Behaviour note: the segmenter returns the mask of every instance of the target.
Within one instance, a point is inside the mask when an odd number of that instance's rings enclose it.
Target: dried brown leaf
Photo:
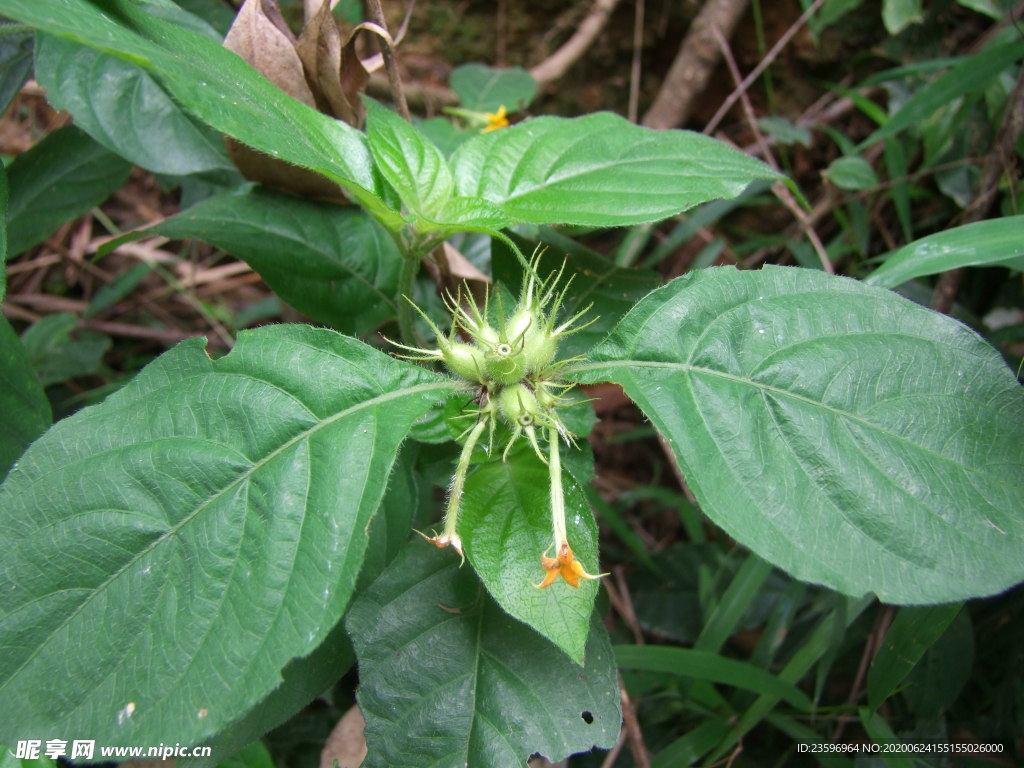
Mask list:
[[[240,56],[284,92],[315,109],[315,100],[304,75],[303,67],[294,46],[294,38],[282,30],[272,19],[281,15],[274,0],[246,0],[225,39],[224,46]]]

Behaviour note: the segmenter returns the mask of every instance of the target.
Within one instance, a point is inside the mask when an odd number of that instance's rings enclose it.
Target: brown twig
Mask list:
[[[633,48],[630,75],[629,98],[627,115],[630,122],[636,123],[639,115],[639,101],[644,35],[645,0],[636,0],[634,15],[633,39],[632,44]]]
[[[659,129],[674,128],[685,123],[695,100],[704,90],[719,59],[719,50],[709,33],[711,29],[717,29],[726,37],[730,36],[748,6],[748,0],[707,0],[692,23],[652,105],[645,114],[642,121],[643,126]]]
[[[620,673],[619,678],[620,701],[623,717],[623,724],[636,768],[650,768],[650,757],[644,741],[634,706],[629,696]]]
[[[797,220],[818,256],[824,270],[829,274],[835,274],[834,268],[824,246],[814,228],[809,223],[807,213],[800,205],[781,181],[773,185],[773,191]],[[777,172],[779,167],[758,126],[755,113],[745,90],[740,90],[739,98],[750,129],[754,134],[765,160]],[[742,81],[737,65],[726,40],[716,27],[712,32],[721,48],[722,55],[735,82],[739,85]]]
[[[984,220],[996,197],[1000,176],[1007,176],[1012,187],[1016,185],[1016,169],[1017,161],[1014,147],[1024,128],[1024,70],[1022,70],[1014,88],[1009,95],[1003,119],[992,150],[984,159],[978,183],[978,195],[963,211],[959,220],[960,225]],[[939,312],[948,313],[952,308],[965,271],[963,267],[943,272],[936,285],[930,307]]]
[[[716,113],[705,127],[704,134],[712,134],[722,119],[735,102],[742,96],[764,71],[776,58],[792,38],[814,13],[818,10],[825,0],[815,0],[804,13],[792,24],[766,54],[760,63],[738,84],[734,90],[723,102]]]
[[[391,92],[397,111],[406,121],[411,122],[411,116],[392,47],[388,42],[382,40],[380,47],[386,72],[388,76]],[[372,21],[387,32],[387,26],[380,0],[367,0],[366,6]]]
[[[856,675],[846,702],[849,707],[853,708],[859,696],[870,665],[880,649],[894,617],[896,609],[892,606],[886,605],[879,612],[876,618],[874,626],[865,641],[864,647]],[[848,720],[840,718],[832,735],[832,742],[836,744],[842,735]]]
[[[611,14],[620,0],[596,0],[588,14],[578,26],[575,33],[557,50],[541,63],[531,68],[530,72],[539,85],[543,86],[561,78],[583,55],[606,25]]]

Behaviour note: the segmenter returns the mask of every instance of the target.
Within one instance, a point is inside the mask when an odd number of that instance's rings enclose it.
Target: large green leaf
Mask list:
[[[341,617],[356,580],[366,544],[366,528],[381,499],[398,446],[414,420],[451,387],[452,382],[325,329],[282,325],[241,333],[234,351],[216,362],[207,357],[202,339],[188,340],[161,357],[110,399],[60,422],[34,444],[0,487],[3,590],[0,600],[0,739],[49,737],[58,732],[87,734],[109,744],[157,743],[171,734],[184,743],[197,743],[242,716],[280,682],[280,670],[293,658],[311,653]]]
[[[181,108],[146,70],[123,59],[65,39],[48,35],[39,35],[35,55],[35,77],[47,91],[47,99],[55,108],[67,110],[73,115],[77,126],[103,145],[136,165],[161,174],[183,175],[212,170],[235,169],[226,152],[222,135],[199,123]]]
[[[34,147],[18,156],[8,168],[10,191],[9,207],[7,213],[7,253],[14,256],[43,241],[60,225],[77,217],[102,202],[125,181],[130,171],[131,165],[73,126],[67,126],[50,134]]]
[[[281,298],[311,318],[347,333],[364,334],[396,315],[395,299],[402,259],[392,238],[382,227],[358,209],[302,200],[261,187],[246,186],[212,197],[149,229],[174,239],[198,239],[212,244],[249,263]]]
[[[560,578],[544,590],[534,587],[547,575],[541,565],[541,554],[553,555],[549,470],[531,451],[523,451],[506,463],[492,462],[479,467],[465,482],[459,530],[467,557],[491,594],[503,609],[547,637],[579,664],[583,664],[593,606],[598,590],[597,581],[582,580],[576,589]],[[569,542],[576,556],[588,572],[598,574],[597,527],[583,491],[567,473],[563,481]]]
[[[865,282],[891,288],[918,277],[942,272],[961,267],[972,266],[999,265],[1024,258],[1024,216],[1013,216],[972,223],[933,234],[915,241],[887,255],[883,264],[865,278]]]
[[[50,404],[40,383],[33,370],[26,350],[19,338],[5,318],[0,317],[0,410],[4,415],[4,428],[0,432],[0,480],[6,475],[8,470],[29,444],[47,429],[52,420]]]
[[[695,133],[675,130],[657,131],[637,126],[612,113],[600,113],[573,119],[542,117],[466,140],[451,159],[457,196],[479,197],[497,205],[511,218],[532,223],[564,223],[603,226],[620,226],[660,220],[712,199],[736,197],[753,180],[779,178],[773,169],[719,141]]]
[[[942,602],[996,593],[1024,579],[1024,440],[1024,393],[997,353],[969,329],[887,291],[808,270],[775,267],[758,272],[740,272],[730,268],[704,270],[678,279],[644,299],[576,371],[581,381],[611,380],[620,383],[667,439],[705,513],[741,543],[797,577],[855,595],[874,590],[883,600],[898,603]]]
[[[294,659],[281,672],[282,682],[274,691],[237,721],[205,742],[211,749],[211,756],[202,758],[178,759],[178,765],[187,768],[212,768],[245,745],[280,725],[298,713],[344,674],[355,663],[355,654],[343,623],[339,622],[319,647],[308,656]],[[369,526],[367,547],[357,583],[357,591],[373,581],[401,550],[408,537],[417,504],[417,488],[411,453],[408,440],[390,475],[387,491]]]
[[[439,149],[417,129],[393,112],[372,99],[366,98],[367,120],[367,133],[371,150],[381,172],[398,193],[404,205],[415,215],[431,218],[452,198],[453,180],[446,159]]]
[[[128,60],[151,72],[185,108],[216,129],[274,157],[315,171],[333,180],[381,219],[396,223],[397,215],[381,202],[381,183],[373,165],[365,136],[344,123],[321,114],[283,93],[242,59],[211,40],[161,18],[144,5],[128,0],[54,0],[42,4],[34,0],[0,0],[0,13],[33,26],[44,32],[71,39]]]
[[[595,618],[587,645],[586,666],[582,669],[534,631],[509,617],[488,596],[470,568],[460,568],[458,557],[417,540],[354,602],[346,622],[356,648],[360,672],[359,701],[365,717],[370,753],[363,767],[454,768],[468,765],[507,768],[524,765],[531,754],[540,753],[554,761],[595,746],[607,749],[617,742],[620,724],[616,671],[607,633]]]

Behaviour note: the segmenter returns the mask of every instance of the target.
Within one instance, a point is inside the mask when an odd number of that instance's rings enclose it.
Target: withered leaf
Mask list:
[[[301,61],[294,48],[294,38],[280,28],[273,20],[273,16],[281,17],[275,0],[246,0],[224,40],[224,46],[240,56],[284,92],[311,107],[316,107],[315,100],[305,78]]]

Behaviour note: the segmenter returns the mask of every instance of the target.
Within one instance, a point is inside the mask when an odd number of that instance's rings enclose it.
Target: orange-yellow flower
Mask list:
[[[485,113],[487,120],[487,126],[483,128],[481,132],[484,133],[506,127],[510,124],[507,118],[507,112],[506,107],[502,104],[496,113]]]
[[[580,561],[576,559],[567,541],[563,540],[559,548],[557,557],[553,558],[541,555],[542,565],[547,571],[542,582],[534,586],[541,589],[548,587],[561,575],[569,585],[575,588],[579,588],[579,579],[594,580],[606,574],[594,575],[586,573]]]

